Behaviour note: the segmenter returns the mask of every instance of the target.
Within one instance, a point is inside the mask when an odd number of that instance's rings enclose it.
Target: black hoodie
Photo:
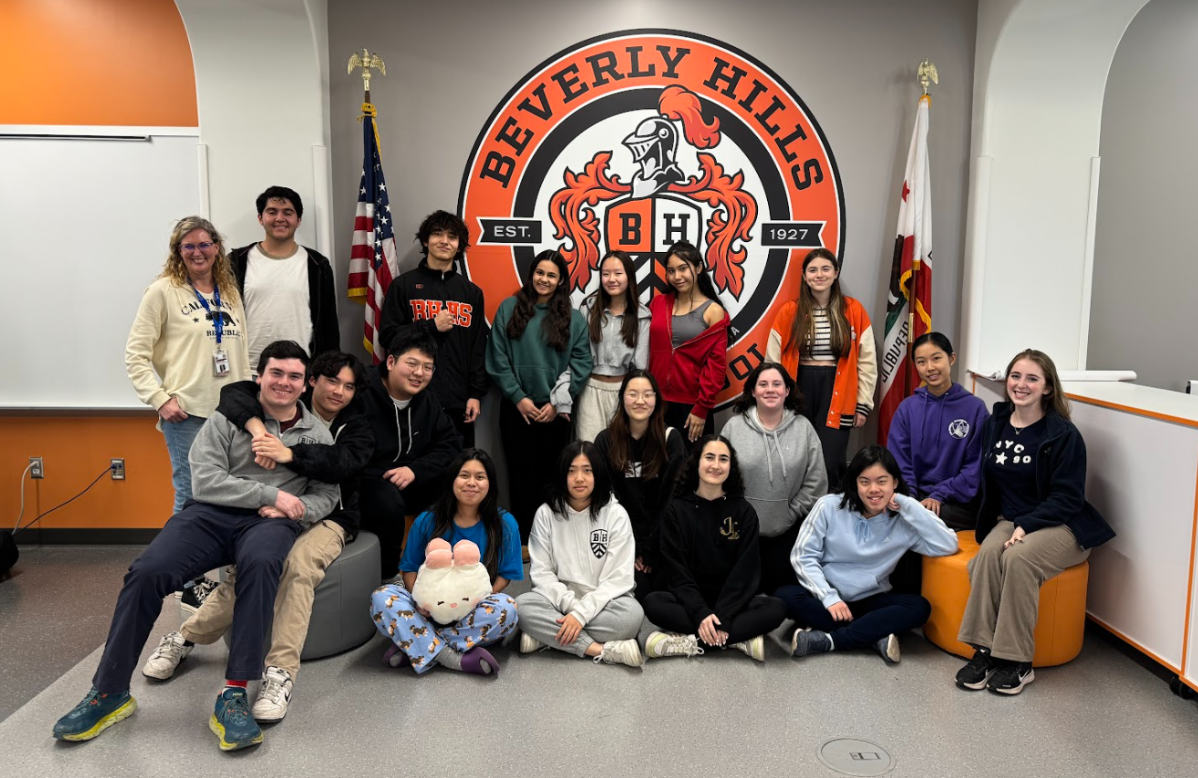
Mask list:
[[[294,461],[283,466],[307,478],[340,485],[341,501],[337,509],[326,518],[341,525],[351,542],[357,536],[360,525],[359,492],[359,477],[370,458],[374,447],[373,435],[367,422],[360,397],[355,395],[328,426],[335,442],[332,446],[321,444],[300,444],[291,447]],[[242,431],[251,418],[265,419],[265,414],[258,400],[259,385],[253,381],[242,381],[223,386],[217,410]],[[305,406],[314,413],[311,387],[302,398]]]
[[[658,532],[659,558],[662,564],[666,589],[674,595],[696,624],[714,612],[722,624],[729,625],[734,617],[743,611],[757,591],[761,572],[760,565],[758,519],[754,509],[743,497],[727,495],[711,502],[693,494],[687,497],[673,498],[663,512]]]
[[[488,390],[489,381],[484,362],[489,330],[485,314],[484,296],[482,290],[453,269],[438,271],[429,267],[425,258],[417,268],[401,275],[392,282],[382,307],[380,333],[384,348],[404,329],[415,326],[431,334],[438,344],[436,367],[429,389],[440,401],[443,407],[452,411],[464,410],[469,399],[481,400]],[[447,305],[455,317],[454,326],[446,333],[439,332],[433,320],[440,308]]]
[[[380,477],[389,470],[405,466],[411,468],[415,476],[415,483],[422,485],[442,478],[449,464],[462,449],[462,439],[437,399],[425,390],[413,396],[407,408],[400,410],[388,392],[383,380],[387,373],[385,361],[368,372],[366,391],[361,395],[365,404],[367,420],[373,432],[375,443],[374,453],[365,470],[367,476]]]

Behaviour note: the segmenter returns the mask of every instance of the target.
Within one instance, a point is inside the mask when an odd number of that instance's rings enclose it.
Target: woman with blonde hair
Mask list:
[[[127,374],[140,400],[159,412],[159,428],[164,435],[172,467],[172,480],[175,493],[174,512],[178,512],[191,496],[191,473],[188,456],[192,443],[201,426],[218,405],[221,387],[251,378],[242,302],[222,236],[206,218],[191,216],[178,220],[171,235],[168,256],[161,274],[145,291],[127,340],[126,351]]]
[[[1044,353],[1030,348],[1016,355],[1007,367],[1004,402],[997,402],[982,431],[982,485],[976,537],[981,549],[968,565],[971,589],[957,639],[976,648],[974,657],[955,675],[958,688],[969,690],[987,689],[1001,695],[1016,695],[1035,678],[1031,664],[1035,650],[1034,639],[1041,584],[1087,559],[1091,549],[1113,538],[1115,534],[1099,513],[1085,500],[1086,452],[1083,437],[1070,419],[1069,407],[1053,361]]]
[[[877,377],[877,362],[874,338],[868,313],[859,301],[842,293],[839,280],[840,262],[832,252],[819,247],[809,252],[803,260],[801,285],[798,297],[780,308],[771,327],[766,350],[767,360],[781,364],[796,380],[806,403],[804,414],[814,426],[821,442],[829,484],[839,484],[846,464],[849,436],[852,428],[863,426],[874,404],[873,398]]]

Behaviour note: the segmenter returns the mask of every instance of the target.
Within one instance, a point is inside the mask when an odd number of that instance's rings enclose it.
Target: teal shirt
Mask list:
[[[527,396],[539,407],[548,402],[559,375],[570,370],[570,395],[576,399],[590,375],[593,363],[585,320],[579,311],[571,310],[569,345],[563,352],[548,347],[542,332],[542,324],[547,314],[547,305],[536,305],[534,314],[522,336],[514,340],[508,338],[507,325],[514,310],[517,298],[513,296],[501,302],[492,325],[486,356],[486,370],[504,397],[515,405]]]

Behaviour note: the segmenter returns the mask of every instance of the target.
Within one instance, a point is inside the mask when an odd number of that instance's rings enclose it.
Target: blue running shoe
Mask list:
[[[54,726],[53,735],[56,739],[78,742],[93,739],[106,729],[130,716],[137,709],[137,703],[128,691],[117,694],[101,694],[93,686],[85,698],[67,714],[58,720]]]
[[[791,656],[800,657],[832,651],[834,644],[830,634],[822,631],[811,630],[810,628],[800,628],[795,631],[791,643]]]
[[[221,751],[237,750],[262,743],[263,733],[251,714],[246,689],[238,687],[226,687],[216,700],[214,712],[209,721],[210,729],[218,736]]]

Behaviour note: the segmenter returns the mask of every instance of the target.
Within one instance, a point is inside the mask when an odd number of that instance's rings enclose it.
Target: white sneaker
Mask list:
[[[758,662],[765,662],[765,649],[764,636],[757,636],[747,641],[732,644],[728,647],[739,650]]]
[[[266,723],[276,722],[282,720],[286,714],[293,686],[293,678],[287,670],[273,666],[268,666],[263,676],[261,688],[252,708],[252,713],[256,721]]]
[[[179,663],[190,654],[194,646],[185,645],[185,641],[180,632],[175,631],[168,634],[161,639],[160,643],[141,670],[145,676],[161,680],[166,680],[172,677]]]
[[[648,636],[646,643],[646,658],[660,658],[670,656],[684,656],[691,657],[704,654],[704,649],[698,645],[697,636],[655,631]]]
[[[594,663],[621,664],[633,667],[643,667],[645,661],[641,654],[638,643],[633,639],[626,640],[613,640],[602,644],[602,653],[594,658]]]
[[[522,654],[527,654],[535,652],[545,647],[544,644],[531,635],[526,632],[521,632],[519,651]]]

